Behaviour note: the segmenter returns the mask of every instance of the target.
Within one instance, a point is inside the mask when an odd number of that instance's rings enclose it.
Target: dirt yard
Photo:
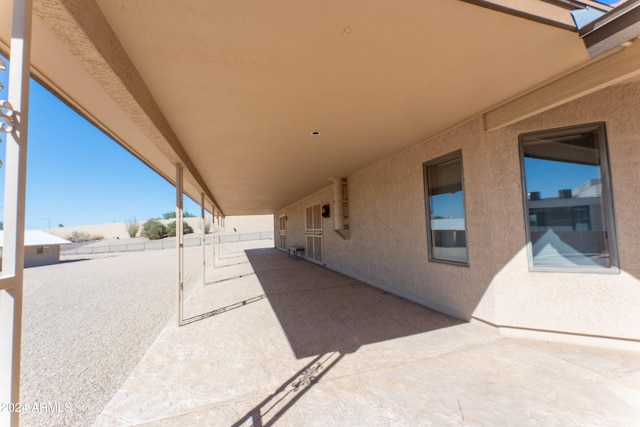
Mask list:
[[[109,401],[177,310],[176,250],[155,251],[66,257],[61,264],[25,269],[25,281],[21,401],[28,405],[47,403],[54,411],[22,413],[22,425],[90,425]],[[201,253],[201,248],[188,248],[185,256],[187,263],[198,260],[191,255]]]

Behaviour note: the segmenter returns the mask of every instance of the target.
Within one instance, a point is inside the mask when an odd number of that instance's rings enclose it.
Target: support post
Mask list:
[[[201,235],[202,257],[202,286],[204,287],[206,284],[206,245],[205,222],[205,198],[204,193],[201,193],[200,198],[201,216],[200,220],[201,224]]]
[[[222,238],[222,249],[221,254],[224,253],[226,253],[226,219],[223,215],[221,219],[222,223],[222,233],[223,231]]]
[[[215,212],[215,206],[213,209],[213,262],[213,266],[215,269],[216,265],[216,233],[219,227],[219,221],[220,221],[218,216]]]
[[[0,125],[6,134],[6,159],[4,202],[4,239],[2,274],[0,278],[0,404],[17,404],[20,400],[20,375],[21,355],[24,245],[27,151],[27,142],[32,6],[32,0],[14,0],[8,93],[8,102],[2,102],[0,116]],[[0,425],[19,426],[19,412],[0,411]]]
[[[216,220],[216,214],[215,205],[213,205],[212,208],[212,242],[213,268],[215,269],[216,265],[215,258],[216,251],[215,250],[216,241],[215,243],[216,235],[216,231],[217,227]]]
[[[184,250],[183,217],[183,166],[180,164],[176,164],[176,241],[178,260],[178,267],[177,278],[179,290],[178,326],[181,326],[184,318],[183,308],[184,304]]]

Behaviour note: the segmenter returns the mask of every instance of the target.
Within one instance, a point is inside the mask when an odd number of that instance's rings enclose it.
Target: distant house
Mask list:
[[[25,250],[24,267],[31,267],[47,265],[59,263],[60,245],[72,243],[69,241],[39,230],[25,230]],[[0,230],[0,261],[2,257],[2,249],[4,246],[4,232]]]

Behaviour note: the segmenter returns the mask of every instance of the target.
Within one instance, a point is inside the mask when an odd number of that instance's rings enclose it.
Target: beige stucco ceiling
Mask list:
[[[173,163],[186,159],[192,162],[188,191],[195,195],[206,186],[226,215],[270,213],[328,184],[331,176],[345,176],[567,72],[589,60],[578,34],[454,0],[408,1],[218,1],[98,0],[96,9],[103,21],[90,14],[75,13],[72,20],[59,9],[85,8],[89,1],[36,1],[33,62],[38,72],[72,104],[76,104],[131,150],[171,179]],[[82,34],[98,26],[106,37],[111,30],[125,55],[115,54],[114,42],[93,52],[91,43],[100,45],[102,37]],[[0,38],[7,45],[8,25],[4,17],[0,22]],[[119,80],[108,76],[104,63]],[[141,79],[132,78],[127,70],[133,70]],[[185,152],[175,154],[176,142]],[[158,133],[149,129],[160,124]]]

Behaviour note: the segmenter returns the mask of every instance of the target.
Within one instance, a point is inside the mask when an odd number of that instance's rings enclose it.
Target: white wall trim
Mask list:
[[[487,325],[494,328],[502,335],[506,337],[544,341],[567,344],[629,351],[640,352],[640,340],[628,339],[617,337],[600,336],[558,331],[543,330],[528,328],[498,325],[476,317],[472,317],[471,322]]]

